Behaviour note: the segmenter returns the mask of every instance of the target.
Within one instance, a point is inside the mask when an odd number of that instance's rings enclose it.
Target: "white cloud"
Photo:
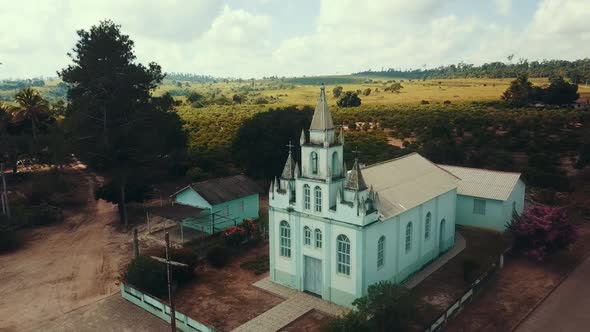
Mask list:
[[[505,61],[508,54],[531,59],[556,58],[574,59],[588,56],[590,7],[585,0],[540,0],[537,7],[524,12],[522,6],[514,7],[511,0],[495,0],[494,6],[499,14],[508,17],[518,17],[519,22],[506,23],[506,19],[484,11],[485,7],[470,0],[456,0],[452,3],[435,0],[373,0],[369,1],[347,0],[323,0],[308,12],[318,14],[307,17],[278,18],[273,16],[276,3],[264,0],[248,3],[247,10],[215,0],[114,0],[92,1],[72,0],[40,1],[33,2],[10,2],[2,5],[0,13],[0,31],[7,32],[0,34],[0,77],[45,75],[52,74],[70,62],[66,55],[77,39],[76,29],[87,29],[102,19],[109,18],[122,25],[122,30],[135,41],[138,60],[142,62],[153,61],[160,63],[165,71],[177,71],[226,76],[256,77],[272,75],[309,75],[345,73],[372,68],[417,68],[423,65],[435,66],[463,61],[476,64],[492,61]],[[302,20],[312,28],[297,35],[287,27],[296,21]],[[305,6],[300,0],[293,0],[284,6]]]
[[[496,9],[499,14],[504,16],[508,16],[510,14],[512,7],[512,0],[495,0]]]

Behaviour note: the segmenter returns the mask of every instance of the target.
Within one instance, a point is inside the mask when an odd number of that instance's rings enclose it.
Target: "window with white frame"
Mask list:
[[[482,199],[478,199],[476,198],[474,199],[473,212],[474,214],[485,215],[486,211],[486,200]]]
[[[307,245],[311,245],[311,229],[309,227],[305,226],[304,229],[304,244]]]
[[[316,186],[314,190],[315,199],[314,210],[317,212],[321,212],[322,210],[322,203],[321,188],[318,186]]]
[[[308,210],[311,208],[310,201],[311,197],[310,199],[311,194],[310,193],[310,188],[308,184],[304,185],[304,209]]]
[[[406,227],[405,249],[406,253],[410,251],[412,247],[412,222],[409,222]]]
[[[385,237],[383,236],[381,236],[378,241],[377,250],[377,267],[379,268],[383,267],[384,263],[385,242]]]
[[[317,229],[316,228],[314,232],[315,234],[315,247],[318,248],[322,248],[322,234],[321,230]]]
[[[350,242],[347,236],[342,234],[337,237],[337,272],[346,275],[350,275]]]
[[[288,222],[284,220],[280,222],[280,255],[284,257],[291,257],[291,239],[290,226]]]
[[[318,156],[316,152],[315,151],[311,153],[311,158],[312,174],[318,174]]]
[[[245,208],[244,209],[245,205],[245,204],[243,200],[242,199],[239,203],[238,208],[239,206],[239,212],[242,213],[243,213]]]
[[[431,226],[431,214],[429,211],[426,216],[425,225],[425,239],[429,239],[430,238]]]

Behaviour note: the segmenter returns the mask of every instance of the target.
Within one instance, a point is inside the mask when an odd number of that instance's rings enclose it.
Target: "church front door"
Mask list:
[[[307,256],[304,256],[304,291],[312,293],[321,296],[322,292],[322,267],[321,260],[319,259]]]

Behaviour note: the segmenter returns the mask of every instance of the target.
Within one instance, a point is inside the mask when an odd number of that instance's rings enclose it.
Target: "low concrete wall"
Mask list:
[[[144,293],[129,285],[122,283],[121,286],[121,293],[123,298],[167,322],[170,323],[171,319],[170,312],[170,307],[162,303],[156,298]],[[176,311],[175,314],[177,328],[185,332],[214,332],[215,330],[195,320],[180,312]]]

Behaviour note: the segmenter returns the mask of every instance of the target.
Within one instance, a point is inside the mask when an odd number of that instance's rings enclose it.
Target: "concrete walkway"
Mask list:
[[[274,283],[267,277],[255,283],[253,285],[285,299],[285,301],[233,330],[235,332],[272,332],[277,331],[311,310],[315,309],[333,316],[338,316],[347,312],[349,309],[299,291],[293,290],[283,286]]]
[[[445,253],[423,269],[421,270],[405,282],[404,285],[407,288],[413,288],[453,258],[458,254],[466,248],[466,242],[463,236],[457,232],[455,232],[455,244],[452,249]]]
[[[43,321],[30,328],[19,328],[18,331],[29,332],[37,331],[52,332],[75,332],[79,331],[98,332],[131,332],[135,331],[156,332],[166,332],[170,331],[170,325],[164,321],[135,305],[124,300],[119,292],[101,300],[83,307],[74,310],[50,321]],[[4,330],[0,326],[0,332]]]
[[[555,290],[532,313],[516,330],[516,332],[584,332],[589,330],[590,322],[590,258],[587,258]]]

